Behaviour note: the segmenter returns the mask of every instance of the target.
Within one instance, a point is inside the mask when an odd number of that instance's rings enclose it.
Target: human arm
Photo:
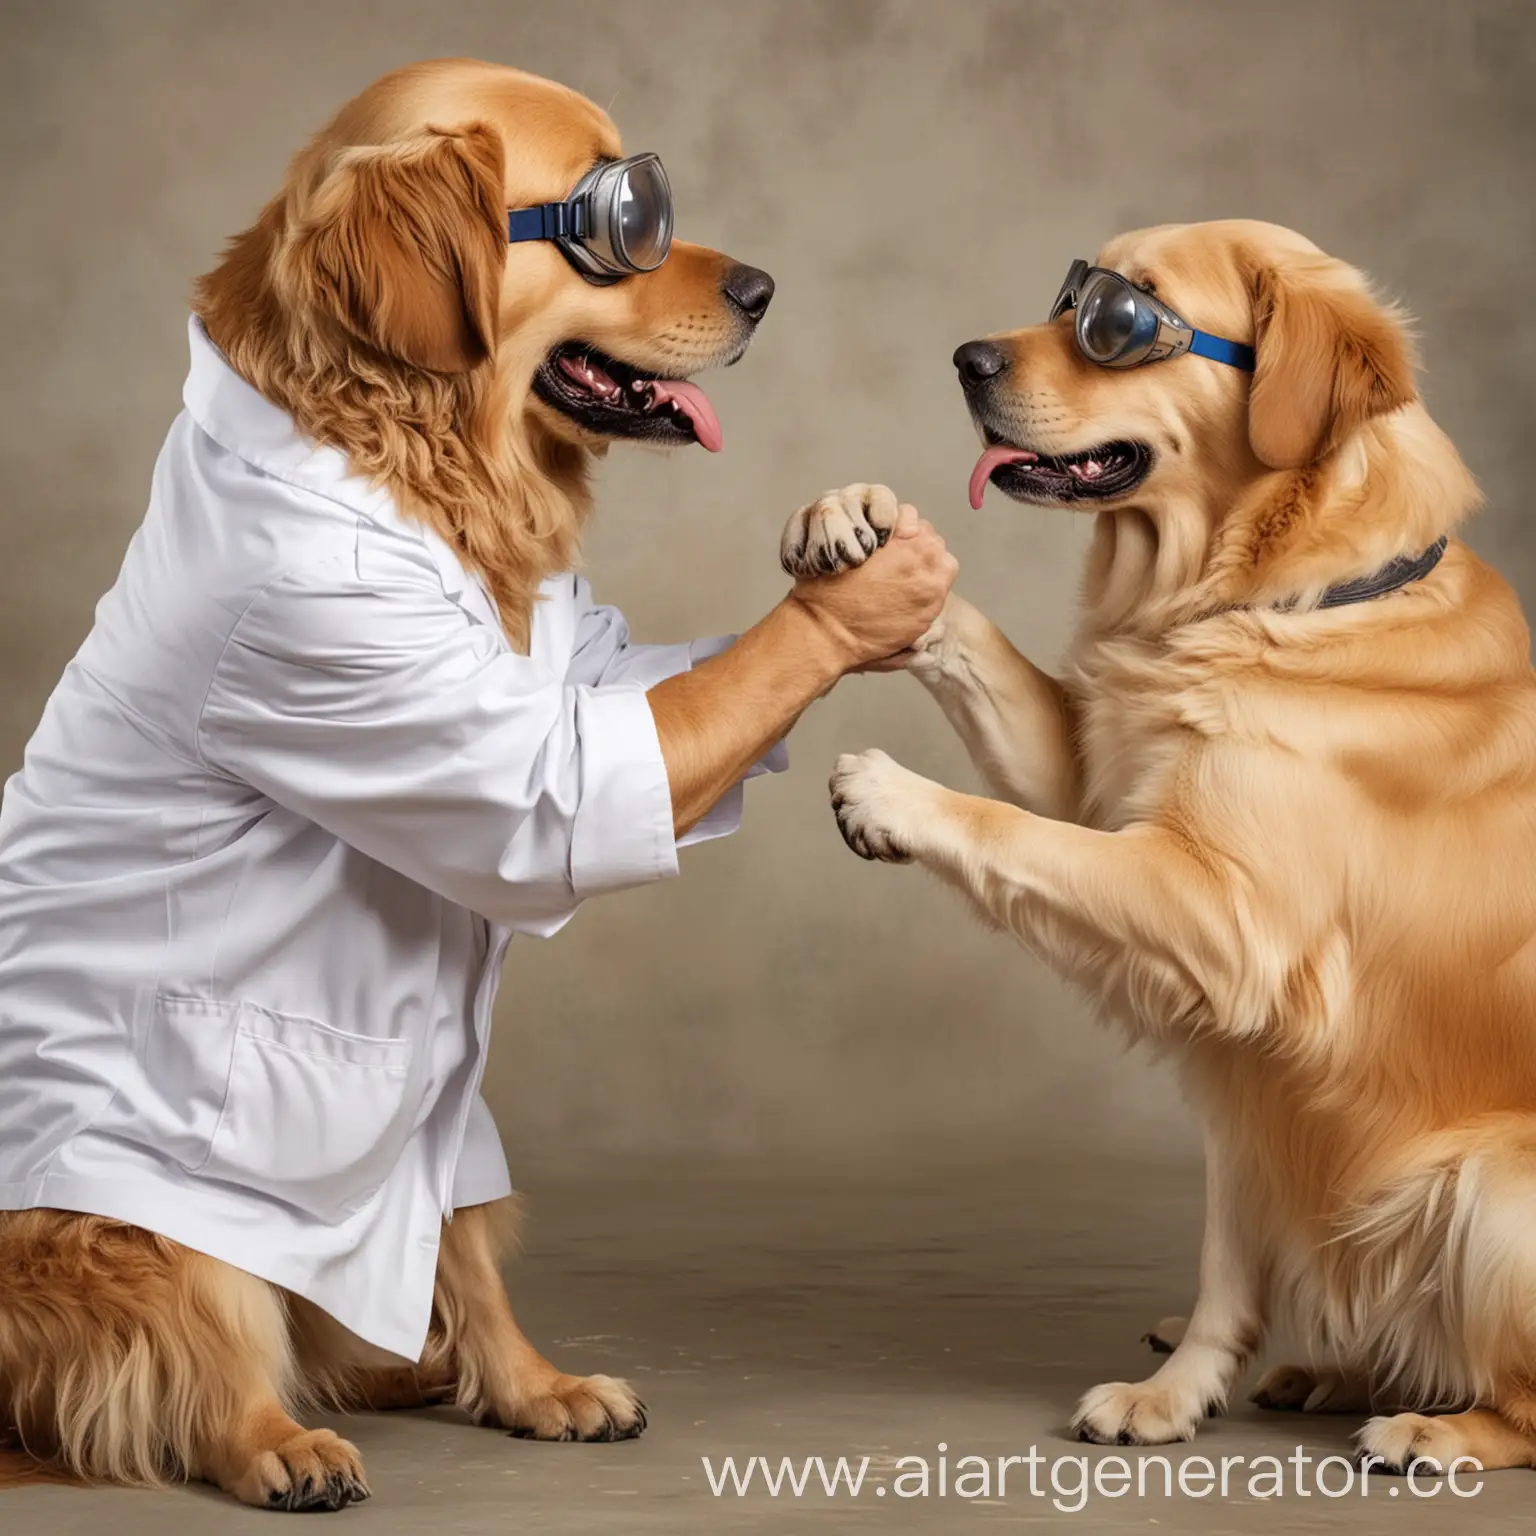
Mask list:
[[[859,566],[836,575],[800,578],[787,596],[727,650],[652,687],[647,695],[667,769],[676,835],[683,836],[793,725],[805,708],[845,674],[908,648],[936,619],[958,568],[936,531],[907,506],[894,521],[888,540]]]

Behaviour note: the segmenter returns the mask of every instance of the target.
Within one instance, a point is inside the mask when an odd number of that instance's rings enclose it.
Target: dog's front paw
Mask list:
[[[898,521],[899,505],[894,492],[882,485],[854,484],[828,493],[796,512],[788,521],[781,542],[781,563],[785,572],[797,578],[831,575],[857,566],[887,542]]]
[[[626,1381],[602,1375],[582,1377],[557,1373],[514,1403],[480,1413],[481,1422],[498,1424],[516,1437],[546,1440],[613,1441],[635,1438],[644,1431],[647,1421],[647,1409]]]
[[[266,1509],[290,1512],[335,1511],[371,1496],[357,1448],[327,1429],[300,1432],[282,1444],[257,1454],[233,1483],[225,1485],[240,1502]]]
[[[841,835],[850,848],[862,858],[897,863],[910,861],[914,853],[913,843],[918,819],[914,802],[929,782],[899,765],[883,751],[874,748],[859,754],[840,755],[829,783],[831,801]]]
[[[1084,1395],[1070,1425],[1077,1439],[1099,1444],[1142,1445],[1161,1444],[1192,1440],[1208,1408],[1205,1402],[1188,1400],[1187,1394],[1148,1381],[1137,1383],[1110,1383],[1097,1386]]]

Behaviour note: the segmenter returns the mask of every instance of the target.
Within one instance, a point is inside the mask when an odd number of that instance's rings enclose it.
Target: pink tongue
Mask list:
[[[720,451],[723,440],[721,427],[715,412],[703,390],[693,382],[677,380],[652,380],[650,384],[653,400],[657,406],[673,402],[692,424],[698,442],[711,453]]]
[[[987,485],[994,470],[1001,465],[1012,463],[1036,462],[1039,456],[1034,453],[1004,446],[993,446],[986,449],[977,462],[970,477],[969,486],[969,500],[973,509],[981,509]]]

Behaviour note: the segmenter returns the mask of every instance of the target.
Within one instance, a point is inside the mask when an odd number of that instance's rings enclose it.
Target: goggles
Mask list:
[[[666,261],[672,237],[673,204],[670,186],[658,156],[648,153],[597,164],[581,179],[566,200],[508,212],[508,243],[550,240],[585,279],[599,285],[616,282],[627,275],[652,271]]]
[[[1120,273],[1074,260],[1048,317],[1053,321],[1068,310],[1075,310],[1075,337],[1080,352],[1089,361],[1103,367],[1128,368],[1169,358],[1187,352],[1252,373],[1256,357],[1252,347],[1194,329],[1160,301],[1136,287]]]

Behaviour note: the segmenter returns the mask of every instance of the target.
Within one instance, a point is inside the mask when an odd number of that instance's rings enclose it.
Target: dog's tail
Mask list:
[[[81,1486],[80,1480],[58,1465],[36,1460],[24,1451],[0,1445],[0,1490],[35,1484],[61,1484]]]

